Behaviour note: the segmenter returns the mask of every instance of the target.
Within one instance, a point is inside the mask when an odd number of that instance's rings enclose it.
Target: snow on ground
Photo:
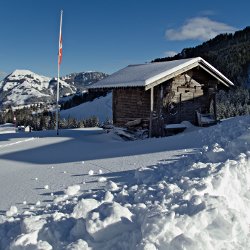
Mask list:
[[[0,210],[0,249],[145,249],[175,249],[249,249],[250,216],[248,210],[250,203],[250,171],[249,167],[250,117],[239,117],[224,121],[216,126],[205,128],[190,128],[185,132],[172,137],[125,142],[111,133],[107,134],[100,129],[81,129],[60,131],[60,137],[55,136],[55,131],[5,134],[0,135]]]
[[[15,125],[11,123],[8,123],[4,124],[0,124],[0,134],[13,133],[17,132],[16,131]]]
[[[104,122],[109,119],[109,120],[112,119],[112,93],[108,93],[105,97],[100,97],[92,102],[87,102],[67,110],[62,110],[60,113],[61,118],[65,118],[66,120],[69,116],[70,117],[78,119],[84,119],[89,118],[93,116],[99,117],[99,121]],[[93,104],[94,101],[94,106]]]

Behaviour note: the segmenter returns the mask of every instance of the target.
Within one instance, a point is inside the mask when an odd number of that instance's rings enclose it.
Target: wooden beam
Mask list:
[[[217,123],[217,102],[216,97],[217,89],[217,85],[215,85],[215,92],[213,98],[213,102],[214,100],[213,104],[214,108],[213,106],[214,112],[214,118]]]
[[[116,114],[117,116],[116,111],[117,113],[116,108],[115,98],[117,94],[116,92],[115,94],[115,90],[112,90],[112,111],[113,123],[116,124]]]
[[[199,64],[200,63],[196,62],[192,64],[178,70],[168,75],[145,86],[145,89],[146,91],[162,83],[163,82],[164,82],[173,78],[189,70],[198,66]]]
[[[179,122],[181,122],[182,118],[182,109],[181,111],[182,107],[182,93],[180,93],[179,96],[179,111],[178,109],[179,115]]]
[[[227,86],[228,87],[230,86],[226,83],[224,82],[226,81],[224,81],[213,73],[207,68],[202,65],[199,66],[211,75],[218,80],[218,84],[220,82]]]
[[[149,132],[149,136],[151,139],[152,135],[152,129],[153,125],[152,127],[153,123],[152,125],[153,121],[153,115],[154,99],[154,87],[153,87],[149,90],[151,91],[150,100],[150,117]]]

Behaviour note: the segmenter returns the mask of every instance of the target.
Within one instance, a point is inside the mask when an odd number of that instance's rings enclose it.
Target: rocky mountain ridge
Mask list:
[[[0,83],[0,107],[14,106],[25,105],[39,103],[51,103],[55,102],[56,98],[56,93],[57,79],[39,75],[31,71],[27,70],[16,70],[5,77]],[[60,77],[60,97],[73,95],[77,93],[81,93],[85,91],[87,86],[97,81],[102,79],[108,75],[101,72],[82,72],[80,73],[73,73],[64,77]]]

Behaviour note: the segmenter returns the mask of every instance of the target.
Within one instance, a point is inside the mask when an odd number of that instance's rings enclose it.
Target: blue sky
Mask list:
[[[154,59],[179,52],[184,48],[197,45],[219,33],[231,32],[244,28],[249,25],[250,2],[245,0],[232,1],[198,0],[182,1],[152,0],[18,0],[0,0],[0,74],[9,73],[16,69],[28,69],[37,73],[52,77],[57,75],[57,56],[60,10],[64,9],[63,24],[63,58],[61,66],[61,75],[76,72],[94,70],[111,73],[130,64],[149,62]]]

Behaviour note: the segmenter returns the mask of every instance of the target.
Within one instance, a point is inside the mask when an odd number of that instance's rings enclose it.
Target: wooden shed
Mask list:
[[[151,63],[135,65],[130,65],[118,71],[106,78],[92,85],[88,90],[112,89],[113,95],[113,123],[118,126],[124,126],[134,121],[144,127],[149,128],[149,136],[163,136],[166,132],[166,125],[173,124],[178,124],[185,120],[197,125],[197,113],[202,114],[209,113],[212,109],[215,122],[216,120],[216,91],[220,88],[227,88],[234,85],[229,79],[202,58],[198,57],[197,58],[185,59],[163,62]]]

